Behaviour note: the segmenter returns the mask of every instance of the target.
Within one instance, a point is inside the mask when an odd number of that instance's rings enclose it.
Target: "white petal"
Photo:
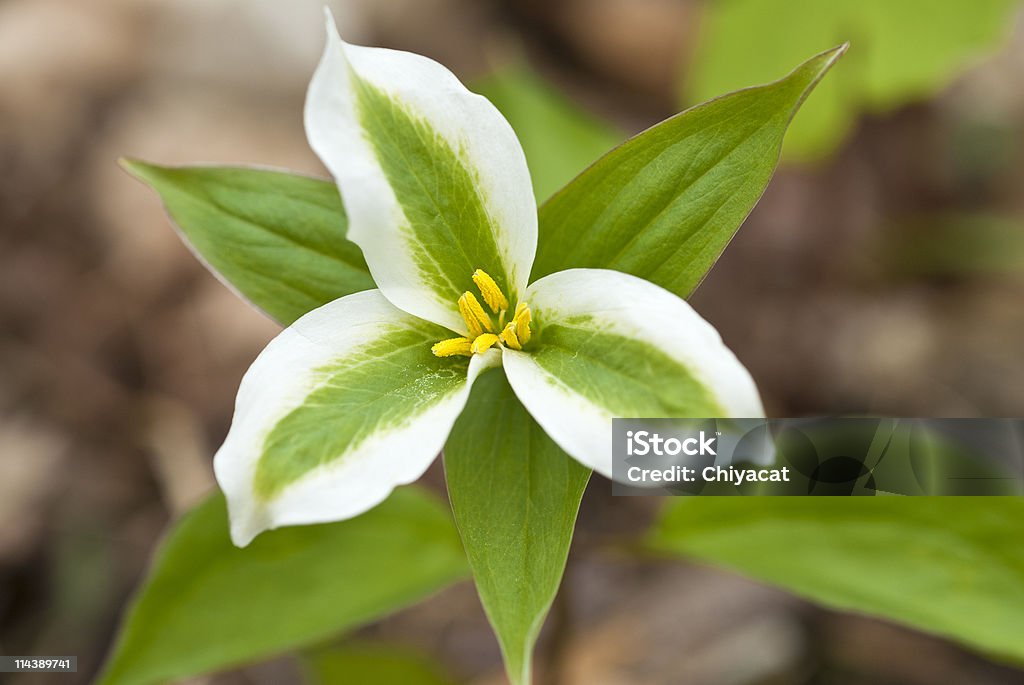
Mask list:
[[[362,248],[372,276],[386,297],[404,311],[464,333],[455,301],[462,292],[473,289],[471,274],[478,268],[488,272],[513,300],[524,291],[536,249],[537,229],[536,207],[524,154],[509,124],[488,100],[467,90],[448,69],[422,55],[386,49],[354,46],[342,41],[329,14],[327,46],[308,91],[305,115],[306,129],[311,145],[337,180],[349,220],[348,237]]]
[[[353,517],[381,502],[396,486],[416,480],[435,458],[466,401],[471,383],[481,370],[501,362],[498,357],[438,359],[430,353],[430,345],[447,332],[442,328],[406,314],[389,303],[378,290],[344,296],[305,315],[275,338],[254,362],[241,382],[231,428],[214,461],[216,477],[228,500],[233,541],[243,547],[261,531],[284,525],[333,521]]]
[[[703,417],[763,417],[763,408],[755,385],[748,372],[722,342],[716,330],[679,297],[640,278],[610,270],[574,269],[549,275],[530,285],[526,298],[534,314],[536,337],[522,352],[504,350],[503,364],[510,383],[522,403],[559,446],[580,462],[611,478],[612,418]]]

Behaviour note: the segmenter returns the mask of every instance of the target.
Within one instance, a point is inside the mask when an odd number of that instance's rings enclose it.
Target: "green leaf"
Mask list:
[[[822,87],[820,93],[801,111],[786,142],[786,156],[798,160],[815,160],[835,150],[861,111],[880,113],[928,96],[948,85],[952,79],[1008,36],[1012,23],[1009,19],[1016,0],[978,0],[974,2],[935,2],[931,0],[830,0],[730,0],[709,3],[703,26],[702,38],[687,78],[687,100],[693,102],[770,77],[802,56],[848,39],[854,46],[850,57]],[[765,30],[765,26],[785,26],[785,40],[775,31]]]
[[[623,140],[624,136],[610,125],[591,115],[549,85],[523,61],[499,70],[473,86],[475,90],[490,99],[508,120],[517,134],[529,164],[535,194],[539,201],[549,197],[599,157]]]
[[[733,93],[678,114],[630,140],[603,157],[541,207],[538,250],[531,280],[565,268],[586,267],[615,269],[647,279],[685,298],[706,274],[761,195],[773,173],[786,127],[801,103],[846,48],[842,46],[812,58],[778,82]]]
[[[455,425],[445,449],[444,463],[451,503],[484,608],[498,636],[510,680],[516,685],[530,683],[532,649],[557,590],[564,569],[578,509],[590,472],[560,450],[529,415],[516,398],[502,372],[484,373],[477,381],[465,411]]]
[[[177,523],[161,545],[148,576],[127,613],[101,685],[147,685],[233,667],[310,644],[340,632],[364,624],[416,602],[466,574],[465,562],[456,532],[444,508],[435,498],[411,487],[396,491],[385,503],[357,518],[333,524],[286,528],[266,533],[244,550],[234,547],[229,538],[224,498],[215,495]]]
[[[289,324],[304,313],[344,295],[375,287],[359,248],[345,238],[348,223],[334,183],[282,172],[245,168],[221,167],[164,167],[131,160],[121,160],[125,169],[158,192],[184,239],[202,261],[245,298],[283,324]]]
[[[989,654],[1024,663],[1024,642],[1019,638],[1024,619],[1024,546],[1021,542],[1020,523],[1024,518],[1024,500],[1012,497],[931,497],[813,498],[726,498],[684,499],[671,502],[649,539],[655,549],[721,565],[783,588],[827,606],[875,615],[956,640]]]
[[[398,646],[366,642],[350,642],[338,647],[320,650],[305,657],[307,680],[312,685],[454,685],[455,681],[448,677],[438,665],[425,656],[413,650]]]

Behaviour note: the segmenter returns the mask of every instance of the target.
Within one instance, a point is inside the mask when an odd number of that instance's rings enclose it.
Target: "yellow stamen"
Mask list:
[[[473,356],[472,347],[473,341],[467,338],[462,337],[458,337],[440,341],[432,346],[431,350],[434,355],[439,357],[462,356]]]
[[[479,289],[485,301],[493,312],[497,313],[501,310],[508,309],[509,302],[492,277],[481,269],[477,269],[472,275],[472,279]]]
[[[500,335],[500,339],[505,345],[514,350],[521,350],[522,348],[516,333],[516,326],[515,322],[509,322]]]
[[[513,320],[516,336],[520,345],[526,344],[529,340],[531,336],[530,323],[532,319],[531,311],[526,303],[521,302],[517,305]]]
[[[482,354],[499,341],[498,336],[491,333],[486,333],[477,337],[473,342],[471,346],[471,353],[478,354]]]
[[[443,340],[433,345],[430,351],[438,357],[469,356],[486,353],[492,346],[499,345],[512,350],[521,350],[531,337],[531,312],[526,303],[519,303],[509,321],[509,302],[495,281],[483,270],[478,269],[471,275],[488,307],[497,315],[497,329],[492,318],[484,309],[475,295],[467,290],[458,299],[458,308],[467,328],[468,336]]]
[[[476,338],[485,331],[489,332],[493,332],[493,326],[491,321],[474,295],[467,291],[458,299],[458,306],[461,314],[467,326],[471,338]]]

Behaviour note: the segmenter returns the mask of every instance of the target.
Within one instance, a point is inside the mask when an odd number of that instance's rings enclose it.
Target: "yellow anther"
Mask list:
[[[516,336],[520,345],[526,344],[529,340],[531,336],[530,323],[532,319],[532,315],[530,310],[526,303],[521,302],[517,305],[513,320]]]
[[[462,337],[458,337],[440,341],[432,346],[431,350],[434,355],[439,357],[462,356],[472,356],[472,349],[473,341],[467,338]]]
[[[471,356],[484,353],[494,346],[499,345],[512,350],[521,350],[531,337],[530,323],[532,318],[530,308],[524,303],[518,304],[510,321],[509,302],[495,281],[483,270],[477,269],[472,275],[472,279],[479,289],[487,305],[497,316],[497,326],[472,292],[466,291],[458,299],[458,308],[467,328],[468,336],[443,340],[433,345],[430,351],[438,357]]]
[[[489,332],[493,332],[493,324],[474,295],[467,291],[458,299],[458,306],[461,314],[466,324],[471,337],[476,338],[485,331]]]
[[[477,337],[473,342],[471,346],[471,353],[477,354],[481,354],[485,352],[500,340],[498,336],[491,333],[486,333]]]
[[[509,322],[500,335],[501,341],[508,347],[514,350],[521,350],[522,348],[516,333],[516,326],[515,322]]]
[[[472,274],[472,279],[479,289],[485,301],[493,312],[497,313],[501,310],[508,309],[509,303],[507,299],[491,276],[482,270],[478,269]]]

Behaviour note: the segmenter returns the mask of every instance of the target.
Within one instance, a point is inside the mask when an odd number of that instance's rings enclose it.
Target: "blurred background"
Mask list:
[[[539,199],[560,186],[608,147],[695,102],[736,88],[773,80],[815,53],[849,39],[853,46],[794,122],[781,168],[761,202],[693,300],[759,381],[770,415],[1020,416],[1024,409],[1024,33],[1018,4],[1008,0],[816,2],[797,0],[337,0],[330,3],[348,40],[417,51],[441,61],[507,111],[532,157]],[[154,194],[116,167],[120,155],[167,163],[257,163],[323,175],[301,129],[304,90],[322,46],[321,0],[0,0],[0,654],[77,654],[79,674],[11,678],[11,682],[89,683],[107,652],[119,618],[167,522],[212,491],[211,456],[227,430],[239,378],[278,327],[232,295],[201,267],[171,229]],[[639,498],[610,498],[608,484],[595,478],[586,497],[565,583],[541,641],[539,663],[547,683],[603,685],[825,683],[1024,683],[1024,673],[986,661],[947,642],[876,620],[826,611],[775,590],[711,568],[641,561],[623,553],[617,541],[644,529],[658,502]],[[465,583],[363,631],[359,639],[428,656],[452,683],[502,684],[500,657],[471,585]],[[253,684],[302,682],[299,667],[288,657],[195,682]],[[426,481],[440,491],[444,478],[435,467]],[[324,668],[324,682],[350,682]]]

